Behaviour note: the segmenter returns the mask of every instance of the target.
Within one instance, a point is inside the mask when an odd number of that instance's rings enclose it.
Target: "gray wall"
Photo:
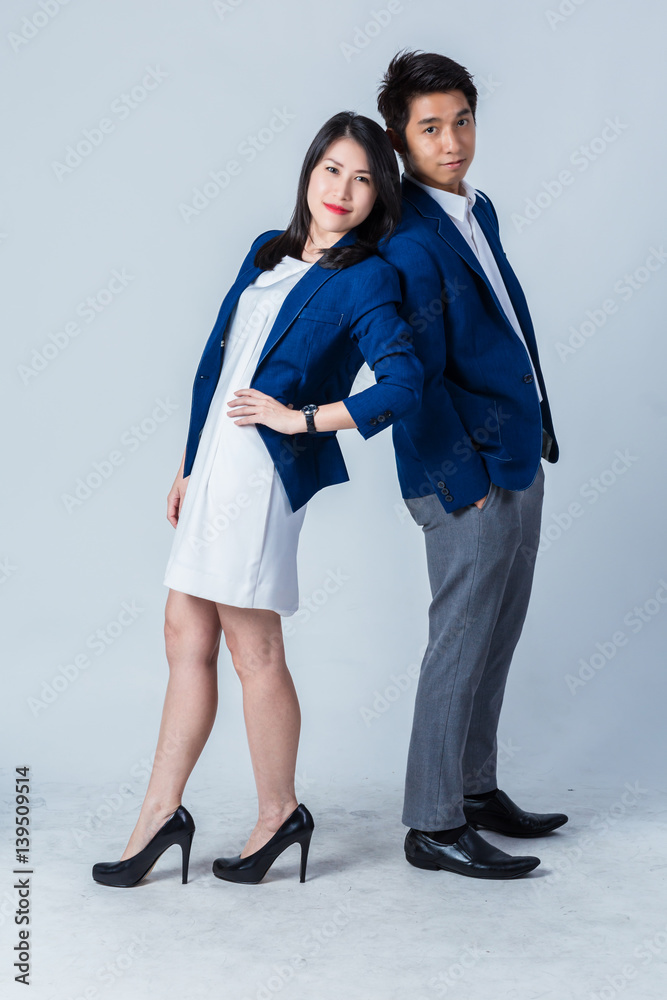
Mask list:
[[[4,274],[4,512],[1,541],[6,765],[31,764],[35,780],[109,784],[131,781],[138,795],[156,736],[167,671],[161,631],[166,590],[161,581],[172,537],[164,503],[183,451],[193,373],[222,299],[253,237],[288,220],[301,159],[315,131],[330,114],[349,107],[373,116],[376,85],[390,57],[403,46],[446,52],[473,71],[480,90],[477,158],[467,178],[495,200],[506,250],[526,290],[537,330],[563,458],[547,471],[544,531],[531,612],[513,668],[501,725],[505,781],[656,785],[664,746],[664,645],[667,616],[667,559],[659,512],[664,486],[665,392],[664,291],[665,257],[664,132],[660,125],[665,83],[664,18],[648,0],[441,3],[338,0],[335,6],[295,0],[76,2],[10,0],[1,9],[5,106],[0,250]],[[325,790],[332,781],[402,781],[418,662],[426,637],[427,586],[422,538],[401,504],[388,432],[365,444],[355,430],[340,435],[353,482],[321,493],[309,506],[299,551],[303,610],[286,624],[287,650],[304,712],[299,787]],[[225,653],[220,662],[222,697],[217,727],[192,780],[197,784],[251,783],[237,681]],[[98,485],[72,505],[77,482],[97,471]],[[88,138],[79,159],[66,151]]]

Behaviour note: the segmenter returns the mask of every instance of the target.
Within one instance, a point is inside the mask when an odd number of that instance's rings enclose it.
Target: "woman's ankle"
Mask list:
[[[180,805],[180,801],[168,800],[145,800],[142,805],[139,820],[147,823],[154,824],[159,821],[166,822],[176,811]]]
[[[295,797],[286,801],[278,803],[273,803],[261,811],[258,817],[257,825],[272,832],[276,832],[297,807],[298,803]]]

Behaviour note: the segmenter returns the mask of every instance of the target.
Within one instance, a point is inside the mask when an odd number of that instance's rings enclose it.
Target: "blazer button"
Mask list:
[[[391,418],[393,415],[391,411],[385,411],[385,415],[387,418]]]
[[[450,502],[453,500],[453,496],[451,494],[447,494],[445,497],[445,502]]]
[[[377,419],[373,417],[372,416],[369,420],[369,423],[374,426],[375,425],[377,424]]]
[[[526,383],[531,383],[535,380],[534,379],[532,374],[527,374],[523,376],[523,381]]]
[[[442,481],[439,481],[437,484],[438,488],[441,489],[441,490],[446,488],[446,484]]]
[[[386,418],[384,414],[380,414],[377,418],[378,422],[384,422]]]

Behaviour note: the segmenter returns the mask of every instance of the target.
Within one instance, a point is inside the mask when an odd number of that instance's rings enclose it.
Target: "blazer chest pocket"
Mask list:
[[[309,320],[318,323],[328,323],[337,326],[341,326],[343,322],[344,317],[343,313],[312,306],[306,306],[299,312],[299,318]]]

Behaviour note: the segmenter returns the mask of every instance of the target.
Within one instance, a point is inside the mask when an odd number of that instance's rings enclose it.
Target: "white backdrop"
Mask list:
[[[194,370],[223,298],[253,237],[289,220],[302,156],[320,124],[337,110],[353,109],[377,118],[374,93],[387,62],[401,46],[445,53],[469,67],[480,90],[477,157],[467,178],[495,200],[505,247],[531,304],[562,453],[560,464],[548,467],[544,527],[531,611],[510,677],[501,726],[503,779],[559,789],[638,782],[658,798],[664,754],[665,648],[667,556],[659,512],[664,491],[665,396],[664,282],[665,262],[664,132],[660,123],[665,86],[664,17],[649,0],[517,0],[510,4],[339,0],[335,5],[294,0],[230,0],[226,2],[7,0],[0,11],[4,108],[0,222],[4,312],[2,585],[5,773],[29,763],[36,786],[64,781],[141,797],[158,726],[167,670],[161,631],[166,590],[161,582],[173,532],[165,518],[166,498],[183,451]],[[428,593],[422,536],[400,502],[389,432],[366,443],[352,430],[339,434],[353,481],[320,494],[309,506],[300,547],[301,612],[286,623],[287,652],[304,710],[299,789],[323,795],[332,782],[402,782],[418,663],[426,637]],[[216,729],[191,780],[194,787],[253,789],[237,683],[226,653],[220,655],[221,703]]]

